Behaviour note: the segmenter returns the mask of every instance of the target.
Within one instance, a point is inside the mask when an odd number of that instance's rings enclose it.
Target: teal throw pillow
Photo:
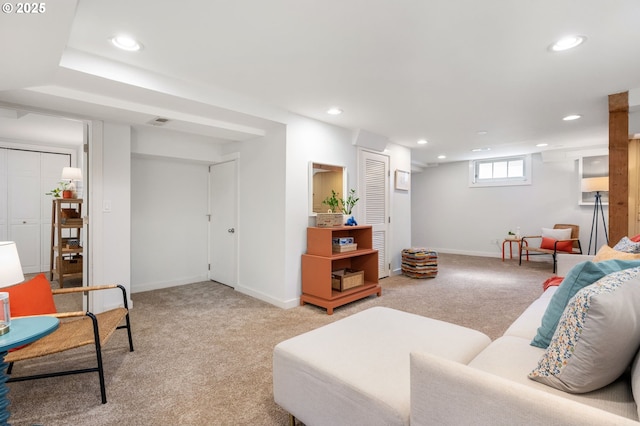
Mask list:
[[[606,261],[596,262],[588,261],[580,263],[575,266],[569,271],[551,299],[542,319],[541,325],[538,329],[536,335],[530,345],[546,349],[549,345],[558,325],[560,319],[570,299],[581,289],[592,284],[611,273],[634,267],[640,266],[640,261],[619,260],[615,259]]]

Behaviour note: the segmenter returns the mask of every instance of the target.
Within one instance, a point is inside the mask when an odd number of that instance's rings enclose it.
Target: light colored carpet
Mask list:
[[[100,404],[97,373],[8,384],[12,425],[287,425],[287,414],[274,403],[271,388],[272,349],[278,342],[373,306],[387,306],[474,328],[487,334],[493,339],[501,335],[509,325],[542,291],[541,283],[552,275],[550,262],[529,262],[520,267],[515,260],[503,262],[499,259],[440,254],[437,278],[419,280],[398,276],[381,280],[383,291],[382,297],[373,296],[337,309],[330,317],[321,309],[310,305],[284,310],[244,295],[218,283],[204,282],[166,289],[133,294],[134,308],[131,312],[135,352],[128,352],[125,331],[118,331],[104,349],[108,404]],[[15,365],[14,375],[30,374],[71,365],[92,365],[93,357],[90,349],[85,348]],[[67,306],[79,303],[79,299],[61,301]]]

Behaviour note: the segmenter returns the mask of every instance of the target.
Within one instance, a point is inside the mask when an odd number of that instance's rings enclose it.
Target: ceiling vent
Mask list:
[[[149,124],[156,126],[162,126],[166,124],[170,120],[167,118],[161,117],[157,117],[150,121],[149,120]]]

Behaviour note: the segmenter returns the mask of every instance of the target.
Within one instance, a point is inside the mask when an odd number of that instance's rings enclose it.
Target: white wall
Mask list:
[[[561,161],[543,162],[539,153],[532,156],[532,185],[524,186],[468,188],[468,162],[456,162],[425,169],[422,173],[412,173],[412,245],[428,247],[442,252],[484,256],[501,256],[501,243],[510,230],[514,232],[519,225],[524,235],[539,235],[542,227],[551,227],[557,223],[580,224],[580,237],[584,254],[588,248],[594,206],[579,206],[578,164],[574,158]],[[598,243],[602,245],[605,241],[600,228]],[[606,205],[603,210],[608,222],[608,210]],[[498,245],[491,240],[499,240]]]
[[[158,127],[132,127],[131,153],[154,157],[190,160],[203,163],[211,164],[219,160],[221,141],[214,138],[180,132]]]
[[[132,159],[131,190],[132,198],[131,209],[131,293],[202,281],[208,279],[208,219],[208,165],[181,160],[139,156],[135,155]]]
[[[286,286],[280,289],[282,307],[292,307],[298,305],[301,292],[301,255],[306,252],[306,227],[315,225],[315,219],[309,216],[308,208],[309,186],[308,180],[309,162],[315,162],[343,166],[347,167],[348,188],[355,188],[357,193],[357,147],[352,144],[353,133],[349,130],[299,116],[291,116],[287,128],[286,163]],[[390,245],[389,249],[392,254],[392,270],[399,268],[399,254],[402,248],[409,246],[411,241],[410,232],[410,198],[408,193],[398,193],[391,191],[390,203],[392,219],[390,230]],[[390,167],[392,171],[396,169],[410,170],[410,150],[396,145],[389,145],[386,155],[390,155]]]
[[[131,134],[131,192],[132,196],[131,211],[132,234],[131,243],[131,292],[139,292],[202,281],[208,279],[208,185],[208,166],[219,160],[221,147],[217,139],[152,127],[133,127]]]
[[[306,252],[306,227],[315,225],[315,218],[309,216],[309,163],[313,162],[343,166],[347,168],[347,188],[357,188],[357,149],[351,142],[353,134],[349,130],[302,117],[292,115],[287,126],[286,203],[286,284],[278,291],[285,308],[298,305],[301,292],[301,255]]]
[[[89,202],[90,256],[89,285],[108,284],[122,284],[130,293],[131,252],[130,248],[131,234],[131,153],[131,131],[130,126],[92,121],[91,142],[89,154],[90,187]],[[121,296],[116,290],[108,292],[91,292],[91,308],[97,312],[120,305]]]
[[[403,249],[412,247],[412,212],[411,207],[413,187],[408,191],[396,190],[394,184],[395,170],[411,171],[411,152],[408,148],[398,145],[388,144],[387,151],[390,157],[390,168],[391,176],[390,183],[391,187],[390,196],[391,223],[390,238],[390,245],[389,249],[390,253],[391,271],[392,275],[401,274],[401,253]]]
[[[282,289],[285,285],[285,164],[286,160],[285,149],[285,134],[284,127],[274,129],[266,136],[239,143],[228,144],[222,147],[224,154],[237,154],[239,169],[239,219],[237,228],[239,248],[238,281],[235,289],[241,292],[281,307]]]
[[[180,178],[171,179],[172,175],[187,174],[186,179],[195,180],[204,165],[216,162],[225,154],[237,154],[239,167],[239,207],[238,238],[240,250],[238,283],[236,290],[284,308],[298,306],[301,289],[301,256],[306,250],[306,228],[315,223],[308,213],[308,163],[312,161],[347,166],[348,187],[357,188],[357,148],[352,145],[352,131],[302,117],[292,116],[288,126],[274,127],[266,136],[247,141],[220,145],[205,138],[154,128],[131,128],[126,164],[132,166],[130,177],[132,202],[130,216],[124,223],[131,228],[131,265],[126,272],[131,274],[131,291],[139,291],[198,280],[202,273],[194,256],[194,264],[185,268],[166,268],[166,260],[172,256],[162,248],[168,244],[162,233],[163,225],[146,223],[153,216],[171,229],[164,229],[171,233],[185,224],[174,221],[176,213],[151,213],[177,198],[170,194],[164,199],[154,191],[152,177],[170,188],[168,192],[174,193],[174,185],[184,184]],[[393,270],[399,269],[399,254],[402,248],[410,246],[410,194],[391,190],[391,212],[393,221],[390,233]],[[410,152],[406,148],[390,145],[391,169],[410,170]],[[113,159],[122,155],[121,146],[115,143]],[[188,198],[196,198],[201,188],[192,187]],[[99,270],[97,276],[109,275],[104,271]],[[105,169],[115,166],[110,163],[104,165]],[[113,149],[105,142],[106,151]],[[206,263],[206,247],[202,252]],[[100,200],[105,200],[103,194],[98,193]],[[190,209],[183,202],[182,209]],[[106,214],[96,220],[107,218]]]

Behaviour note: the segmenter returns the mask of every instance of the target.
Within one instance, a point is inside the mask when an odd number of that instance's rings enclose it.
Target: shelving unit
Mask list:
[[[65,279],[78,279],[83,277],[83,249],[81,245],[81,231],[83,227],[82,210],[83,199],[53,199],[52,204],[51,245],[50,262],[51,260],[50,280],[57,279],[61,288],[63,288]]]
[[[327,314],[331,315],[334,308],[375,294],[381,296],[381,288],[378,282],[378,251],[373,249],[372,226],[345,226],[328,228],[312,227],[307,228],[307,253],[302,255],[302,286],[301,305],[307,303],[326,308]],[[333,290],[331,280],[333,271],[347,268],[364,272],[364,285],[343,291]],[[332,240],[339,237],[353,237],[358,246],[357,250],[341,253],[334,253],[332,249]]]

